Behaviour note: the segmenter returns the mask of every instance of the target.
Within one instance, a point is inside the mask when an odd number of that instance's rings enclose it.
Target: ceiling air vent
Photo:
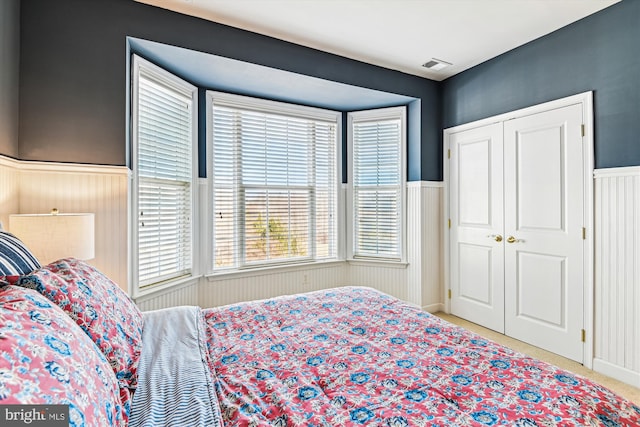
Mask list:
[[[436,71],[440,70],[453,64],[434,58],[431,59],[431,60],[423,64],[422,65],[422,66],[431,70]]]

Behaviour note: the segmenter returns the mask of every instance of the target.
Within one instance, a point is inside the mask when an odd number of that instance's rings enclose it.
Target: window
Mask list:
[[[404,107],[389,108],[349,113],[350,180],[352,229],[351,256],[355,258],[367,258],[399,261],[403,259],[404,211],[405,166],[406,114]]]
[[[133,170],[132,213],[133,251],[133,278],[139,288],[189,275],[192,271],[194,246],[193,220],[194,192],[194,168],[196,156],[194,127],[196,115],[194,111],[196,91],[194,87],[139,57],[134,57],[134,66],[132,118],[132,166]]]
[[[340,113],[220,93],[208,92],[209,135],[211,156],[209,177],[212,190],[212,214],[213,233],[212,270],[217,271],[274,264],[337,258],[338,168],[338,142]]]

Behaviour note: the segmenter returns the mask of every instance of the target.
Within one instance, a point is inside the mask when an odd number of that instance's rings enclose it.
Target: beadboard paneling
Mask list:
[[[11,213],[49,213],[53,207],[64,213],[86,212],[95,214],[95,258],[88,261],[120,285],[123,289],[127,290],[127,186],[128,168],[121,167],[64,164],[33,162],[19,162],[18,173],[19,179],[18,210]]]
[[[388,263],[365,261],[350,261],[348,272],[348,284],[356,286],[368,286],[374,288],[398,298],[415,304],[415,301],[409,301],[408,282],[408,270],[406,264]]]
[[[423,227],[423,215],[421,199],[422,197],[422,187],[421,182],[409,182],[407,185],[407,196],[406,200],[407,206],[407,222],[406,233],[407,237],[406,246],[406,258],[408,263],[406,273],[407,293],[406,300],[418,306],[422,306],[423,292],[422,285],[423,263],[423,259],[422,255],[423,247],[422,231]]]
[[[407,260],[408,264],[406,273],[407,281],[407,301],[415,304],[430,312],[441,311],[444,307],[442,296],[442,259],[442,206],[443,184],[439,182],[409,182],[407,189]]]
[[[10,159],[0,156],[0,221],[4,229],[8,229],[9,223],[9,215],[14,214],[19,212],[19,183],[18,179],[19,173],[17,167],[18,163]]]
[[[444,225],[443,212],[443,206],[444,188],[442,182],[436,182],[421,186],[421,235],[420,233],[422,268],[422,298],[421,305],[423,309],[432,313],[444,310],[444,277],[443,272],[444,264],[443,229]]]
[[[640,167],[624,168],[603,169],[595,171],[595,290],[594,369],[640,388],[640,177]]]
[[[134,299],[140,310],[145,311],[156,310],[171,307],[186,305],[194,306],[199,305],[199,280],[196,279],[186,284],[174,287],[158,292],[152,294],[148,296],[144,296]]]
[[[344,279],[345,275],[346,263],[342,262],[332,262],[325,265],[314,265],[306,267],[293,267],[275,268],[270,271],[235,273],[217,277],[213,276],[202,279],[198,301],[202,307],[214,307],[244,301],[265,299],[281,295],[285,295],[330,288],[345,285]]]

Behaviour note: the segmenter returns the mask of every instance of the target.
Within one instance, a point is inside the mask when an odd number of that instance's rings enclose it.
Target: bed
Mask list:
[[[31,403],[61,403],[70,405],[70,425],[191,426],[324,426],[640,426],[640,407],[594,382],[513,351],[424,312],[396,298],[367,287],[344,287],[205,309],[188,306],[141,313],[119,287],[91,266],[79,260],[65,259],[23,274],[4,275],[5,285],[0,291],[2,322],[0,326],[0,404]]]

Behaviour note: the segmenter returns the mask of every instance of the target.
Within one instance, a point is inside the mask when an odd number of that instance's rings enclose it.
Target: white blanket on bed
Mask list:
[[[204,325],[199,307],[186,306],[148,312],[144,312],[143,345],[138,372],[138,387],[132,399],[129,425],[133,427],[144,426],[222,426],[221,418],[213,383],[213,375],[208,365]]]

